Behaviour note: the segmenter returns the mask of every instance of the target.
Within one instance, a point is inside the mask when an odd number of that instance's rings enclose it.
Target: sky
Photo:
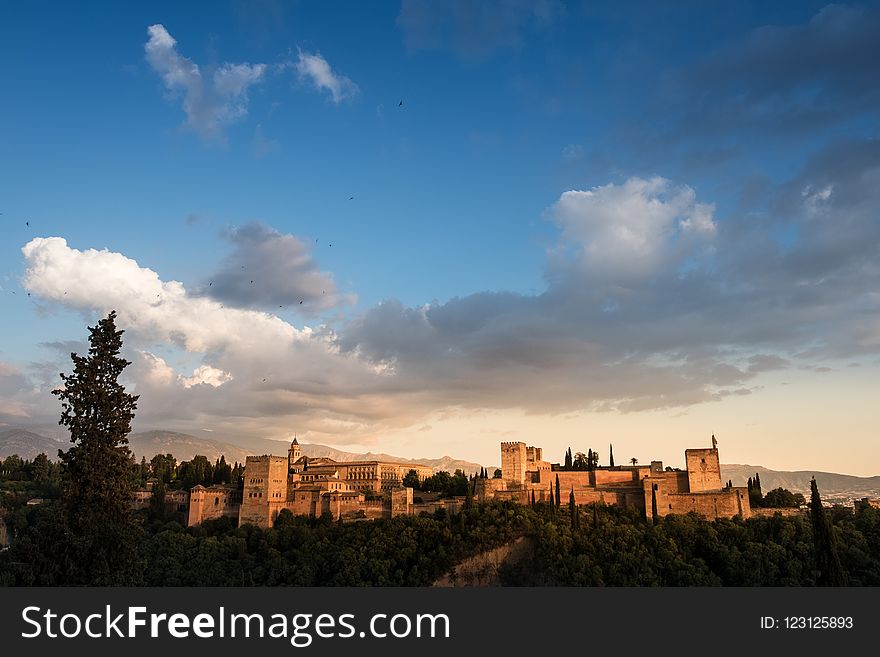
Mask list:
[[[0,23],[0,428],[55,422],[61,409],[51,392],[97,320],[115,309],[130,362],[123,381],[139,398],[135,430],[161,428],[227,440],[260,437],[427,458],[445,455],[498,465],[500,441],[523,440],[558,462],[566,449],[630,458],[682,466],[684,448],[708,446],[714,432],[723,462],[880,475],[880,85],[880,4],[797,2],[658,3],[530,1],[266,2],[2,3]]]

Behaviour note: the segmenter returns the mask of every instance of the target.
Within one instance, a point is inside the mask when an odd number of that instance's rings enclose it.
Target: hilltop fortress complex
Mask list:
[[[395,517],[446,508],[454,512],[462,506],[463,499],[443,500],[427,503],[414,502],[413,489],[403,486],[404,477],[413,470],[420,482],[434,473],[429,466],[376,461],[338,462],[329,458],[309,458],[302,455],[299,443],[294,438],[286,457],[268,455],[247,457],[243,476],[243,487],[223,485],[194,487],[189,496],[188,510],[177,497],[171,501],[179,508],[187,510],[187,524],[194,525],[213,518],[230,517],[239,523],[270,527],[280,512],[286,508],[296,515],[319,516],[328,512],[335,518],[352,520]],[[577,505],[597,503],[636,508],[648,519],[658,516],[695,512],[709,519],[738,516],[746,519],[752,515],[747,488],[726,486],[722,483],[718,449],[713,435],[711,448],[686,449],[685,454],[686,470],[664,468],[661,461],[652,461],[649,465],[568,467],[543,460],[542,448],[519,442],[501,442],[501,477],[472,480],[473,495],[477,501],[508,500],[524,504],[547,502],[558,492],[567,501],[572,492]]]
[[[638,508],[649,519],[658,516],[695,512],[709,519],[752,516],[747,487],[726,486],[722,481],[717,443],[712,435],[712,447],[685,450],[686,471],[665,467],[661,461],[652,461],[649,465],[615,466],[596,466],[589,469],[577,469],[543,461],[541,447],[528,446],[522,442],[505,442],[501,444],[502,474],[500,478],[476,480],[476,498],[480,501],[495,499],[512,500],[525,504],[534,502],[548,502],[558,486],[561,498],[566,502],[573,491],[576,505],[599,503]]]
[[[420,481],[434,473],[430,466],[373,461],[338,462],[329,458],[311,458],[302,455],[298,441],[294,437],[286,457],[267,455],[246,457],[242,488],[219,485],[210,487],[196,486],[191,490],[188,513],[188,525],[199,524],[206,520],[225,516],[237,519],[239,524],[253,524],[268,528],[284,508],[296,515],[318,516],[328,512],[335,518],[379,518],[411,513],[414,489],[402,487],[403,479],[410,470],[415,470]]]

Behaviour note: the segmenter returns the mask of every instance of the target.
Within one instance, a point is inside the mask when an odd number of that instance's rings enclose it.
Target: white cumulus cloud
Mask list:
[[[187,115],[186,125],[205,138],[222,138],[222,130],[247,114],[248,98],[247,89],[262,80],[266,70],[265,64],[224,63],[209,76],[204,75],[198,65],[177,52],[176,42],[163,25],[158,24],[148,27],[149,38],[145,46],[146,60],[162,78],[168,92],[183,94],[183,110]]]
[[[345,100],[353,98],[359,91],[358,86],[350,79],[333,71],[329,64],[320,53],[310,53],[299,50],[298,58],[294,66],[301,80],[310,81],[318,90],[325,90],[329,92],[334,103],[338,104]]]
[[[119,253],[104,250],[71,248],[62,237],[34,238],[21,249],[26,262],[22,286],[44,303],[57,303],[86,314],[91,320],[115,309],[118,326],[125,331],[125,347],[133,366],[126,372],[140,397],[138,415],[144,421],[191,422],[209,416],[219,429],[271,435],[281,426],[297,426],[301,432],[316,431],[316,439],[333,440],[323,433],[334,433],[339,422],[368,429],[383,421],[401,421],[410,411],[382,397],[390,385],[389,376],[356,354],[340,352],[333,332],[326,328],[296,327],[270,313],[226,307],[221,301],[189,293],[181,282],[162,280],[156,272]],[[186,361],[201,360],[189,376],[181,374],[155,352],[163,349],[179,355]],[[16,390],[24,383],[16,379]]]
[[[631,178],[622,184],[610,184],[583,191],[578,190],[566,191],[550,209],[550,216],[562,229],[564,242],[569,247],[574,247],[587,271],[603,277],[625,281],[649,276],[683,256],[681,248],[688,238],[695,236],[711,237],[715,233],[714,205],[697,203],[695,191],[687,186],[674,186],[667,179],[655,177],[649,179]]]

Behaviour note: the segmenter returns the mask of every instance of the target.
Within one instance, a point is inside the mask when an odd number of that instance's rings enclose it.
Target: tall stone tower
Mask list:
[[[716,446],[706,449],[685,449],[686,464],[688,477],[689,492],[717,491],[723,488],[721,477],[719,454]],[[713,434],[713,446],[717,444]]]
[[[502,480],[519,484],[524,484],[525,478],[527,455],[527,445],[523,442],[501,442]]]
[[[298,442],[297,438],[295,437],[292,442],[288,451],[288,466],[289,470],[292,470],[295,463],[301,456],[301,447]]]
[[[288,469],[288,460],[281,456],[262,455],[264,456],[250,456],[246,458],[244,473],[244,488],[242,494],[242,503],[239,514],[239,525],[249,523],[265,527],[271,526],[278,512],[284,507],[287,497]]]

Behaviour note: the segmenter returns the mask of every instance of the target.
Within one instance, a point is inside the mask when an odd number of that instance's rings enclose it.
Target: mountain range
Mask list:
[[[213,462],[223,454],[228,462],[244,462],[248,455],[270,454],[286,456],[288,447],[287,442],[265,439],[248,439],[244,445],[165,430],[152,430],[129,434],[129,445],[137,460],[144,456],[148,460],[157,454],[172,454],[180,461],[188,460],[197,454],[203,455]],[[52,459],[56,459],[58,450],[70,447],[65,432],[59,432],[48,427],[12,427],[0,431],[0,459],[14,454],[29,460],[40,453],[45,453]],[[381,453],[358,453],[339,450],[329,446],[303,443],[302,454],[309,457],[328,457],[340,462],[375,460],[390,462],[420,464],[432,467],[435,472],[443,470],[452,472],[459,468],[468,474],[478,473],[482,466],[476,463],[447,456],[431,459],[409,459]]]
[[[735,486],[745,486],[749,477],[759,474],[761,486],[764,493],[776,488],[784,488],[794,492],[800,492],[809,498],[811,478],[815,476],[818,488],[823,498],[838,497],[880,497],[880,476],[864,477],[819,471],[774,471],[761,466],[750,465],[730,464],[721,466],[723,481],[731,480]]]
[[[129,434],[129,444],[137,459],[143,456],[149,459],[156,454],[173,454],[179,461],[188,460],[199,453],[213,461],[224,455],[228,463],[243,462],[248,455],[263,454],[287,455],[287,442],[264,439],[247,439],[240,444],[165,430],[151,430]],[[723,481],[731,480],[735,486],[745,486],[748,478],[759,473],[763,492],[780,487],[809,496],[811,478],[815,475],[822,497],[880,497],[880,476],[863,477],[820,471],[776,471],[757,465],[727,464],[721,466]],[[13,454],[29,459],[42,452],[55,460],[59,449],[68,449],[67,433],[62,427],[48,426],[12,427],[0,431],[0,459]],[[444,470],[450,472],[460,469],[469,474],[480,472],[480,464],[447,456],[431,459],[408,459],[383,453],[358,453],[339,450],[329,446],[317,444],[302,444],[302,454],[311,457],[328,457],[340,462],[371,460],[429,465],[436,471]],[[495,466],[489,466],[489,473],[493,471]]]

